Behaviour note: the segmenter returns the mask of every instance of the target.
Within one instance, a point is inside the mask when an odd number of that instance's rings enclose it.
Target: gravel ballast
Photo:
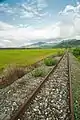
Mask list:
[[[34,100],[31,101],[30,105],[26,109],[23,115],[22,114],[22,118],[18,120],[71,120],[71,118],[69,106],[69,94],[68,81],[69,83],[68,78],[68,73],[67,58],[65,55],[62,60],[59,64],[59,65],[53,74],[51,74],[48,81],[43,85],[41,89],[38,93],[34,99]]]
[[[35,78],[32,74],[32,73],[34,70],[28,73],[23,77],[20,79],[19,79],[7,87],[2,89],[0,89],[0,120],[6,120],[10,119],[10,115],[11,117],[13,113],[14,116],[15,113],[19,108],[28,98],[35,89],[39,84],[45,77],[47,74],[54,66],[44,66],[46,65],[42,63],[44,62],[40,63],[39,67],[37,68],[44,70],[45,75],[42,77],[37,77]],[[36,67],[35,69],[37,69]]]

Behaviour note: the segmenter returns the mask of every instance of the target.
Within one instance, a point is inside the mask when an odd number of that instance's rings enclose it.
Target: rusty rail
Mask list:
[[[33,92],[29,98],[28,98],[26,102],[25,100],[25,102],[19,109],[15,114],[16,115],[12,116],[10,120],[17,120],[21,118],[21,116],[25,110],[29,105],[32,99],[34,99],[34,98],[39,91],[43,85],[48,79],[52,72],[53,73],[54,72],[60,62],[63,58],[65,54],[64,52],[64,54],[60,59],[58,62],[52,69],[45,78],[35,90],[34,92],[33,90]],[[67,57],[68,69],[68,73],[69,87],[69,98],[70,96],[69,100],[70,108],[71,116],[71,120],[74,120],[74,115],[73,106],[72,93],[71,80],[70,66],[69,55],[69,53],[67,53]]]
[[[12,116],[10,120],[18,120],[20,118],[20,114],[22,114],[29,105],[29,104],[31,101],[36,95],[42,86],[45,82],[46,81],[47,81],[51,73],[53,73],[62,59],[64,57],[65,53],[64,53],[58,62],[52,69],[44,79],[40,84],[35,90],[34,92],[33,90],[33,92],[29,98],[27,100],[19,109],[14,116]]]
[[[73,100],[72,90],[71,79],[71,67],[69,57],[69,53],[67,53],[67,57],[68,67],[68,75],[69,87],[69,102],[71,115],[71,120],[74,120],[74,113]]]

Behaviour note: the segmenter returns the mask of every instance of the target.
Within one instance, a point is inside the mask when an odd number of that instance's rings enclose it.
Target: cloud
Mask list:
[[[43,40],[50,38],[55,38],[59,36],[59,30],[58,23],[54,25],[48,26],[43,28],[37,29],[35,29],[31,27],[26,27],[28,28],[24,27],[19,27],[10,25],[6,23],[0,21],[0,26],[2,26],[1,30],[0,31],[0,44],[3,44],[4,42],[4,46],[8,47],[15,46],[20,46],[24,44],[28,44],[32,42],[33,44],[36,40],[39,41],[42,39],[42,40],[45,39]]]
[[[36,17],[34,16],[38,17],[42,17],[48,15],[48,12],[44,12],[44,9],[48,7],[48,6],[45,0],[34,0],[34,2],[32,2],[29,4],[25,3],[21,5],[21,9],[23,9],[24,13],[23,11],[24,15],[20,17],[28,17],[26,16],[32,17]],[[28,14],[29,14],[29,15],[28,16]]]
[[[77,3],[76,6],[68,5],[64,8],[66,9],[60,11],[59,14],[60,19],[62,23],[61,27],[60,28],[60,32],[61,34],[59,35],[64,37],[62,38],[80,38],[79,35],[80,37],[80,26],[79,28],[80,20],[80,3]]]
[[[64,10],[60,11],[59,14],[62,15],[68,15],[69,12],[75,12],[76,8],[75,7],[71,5],[67,5]]]
[[[22,4],[20,3],[16,3],[15,5],[11,5],[7,3],[0,3],[0,14],[4,14],[4,13],[8,15],[12,15],[14,20],[15,20],[16,16],[22,18],[31,18],[36,17],[37,20],[38,17],[42,17],[48,15],[48,12],[44,12],[44,8],[48,7],[47,6],[47,2],[46,4],[45,0],[33,0],[35,1],[32,0],[31,2],[27,1]]]
[[[14,28],[13,26],[6,23],[0,21],[0,31],[3,30],[8,30]]]
[[[76,6],[68,5],[64,8],[66,9],[60,11],[59,14],[62,15],[69,15],[71,13],[74,17],[76,15],[80,16],[80,3],[77,3]]]
[[[41,28],[33,28],[33,27],[21,24],[18,26],[14,26],[0,21],[0,46],[5,47],[10,47],[21,46],[26,44],[26,45],[30,43],[33,43],[37,41],[37,42],[43,40],[41,41],[46,41],[46,39],[52,38],[52,40],[57,39],[70,39],[75,38],[79,39],[80,37],[80,28],[79,26],[80,22],[80,18],[76,18],[74,21],[74,24],[70,22],[71,23],[67,23],[64,21],[63,20],[51,25]]]
[[[35,28],[34,27],[27,24],[19,24],[18,26],[16,25],[11,25],[7,23],[0,21],[0,46],[5,47],[10,47],[21,46],[25,44],[27,45],[28,44],[33,43],[37,41],[45,40],[50,38],[51,39],[52,37],[52,40],[57,39],[72,39],[74,38],[79,39],[80,37],[80,26],[79,28],[80,22],[80,5],[79,2],[76,6],[68,5],[62,10],[58,13],[59,18],[58,22],[54,23],[50,25],[46,25],[45,27]],[[0,4],[1,5],[0,10],[1,10],[8,13],[9,14],[15,14],[12,16],[19,15],[19,17],[23,19],[23,18],[36,18],[40,18],[48,14],[47,12],[43,12],[43,8],[44,10],[46,6],[47,8],[47,4],[42,0],[32,0],[32,2],[30,3],[25,3],[21,5],[20,4],[16,4],[16,6],[11,8],[9,5],[10,4]],[[36,6],[35,4],[36,1]]]

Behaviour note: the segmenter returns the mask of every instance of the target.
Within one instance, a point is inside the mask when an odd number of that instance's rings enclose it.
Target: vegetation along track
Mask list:
[[[11,120],[74,120],[73,108],[72,99],[71,82],[70,68],[69,59],[69,55],[67,52],[60,60],[57,65],[53,68],[47,76],[40,84],[32,94],[28,100],[26,101],[15,115],[11,117]]]
[[[15,81],[10,85],[4,88],[0,89],[0,120],[9,120],[11,115],[14,115],[22,105],[30,96],[32,94],[32,90],[33,92],[40,83],[41,83],[48,73],[54,66],[53,64],[53,66],[49,66],[45,65],[44,61],[45,60],[41,61],[37,64],[40,65],[35,68],[35,69],[28,73],[26,75],[19,79]],[[35,77],[34,75],[40,75],[38,74],[36,74],[36,71],[39,71],[43,73],[41,74],[42,76]],[[59,60],[61,58],[59,57],[57,58],[55,58]],[[52,57],[51,60],[54,60],[54,57]],[[38,73],[40,72],[37,72]]]

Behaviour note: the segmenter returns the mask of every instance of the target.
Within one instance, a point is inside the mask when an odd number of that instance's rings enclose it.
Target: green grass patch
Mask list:
[[[37,77],[43,77],[45,75],[45,71],[41,69],[37,69],[32,72],[32,76]]]
[[[57,62],[58,61],[52,58],[47,58],[44,60],[44,64],[47,66],[52,66],[56,64]]]
[[[74,112],[75,120],[80,120],[80,82],[79,75],[78,74],[80,73],[75,73],[76,79],[77,80],[73,80],[72,83],[73,96],[74,106]]]
[[[74,57],[74,61],[76,61],[76,62],[73,62],[71,63],[72,65],[71,66],[73,67],[71,68],[73,72],[72,72],[72,92],[73,92],[74,117],[75,117],[75,120],[80,120],[80,63],[78,62],[78,59],[76,58],[78,56]],[[74,66],[75,65],[75,66]],[[76,67],[75,67],[76,66]]]
[[[75,57],[80,61],[80,48],[76,48],[72,49],[72,52]]]
[[[13,49],[9,50],[5,49],[7,50],[0,50],[0,71],[2,71],[7,65],[11,64],[15,64],[21,66],[26,66],[34,63],[50,55],[57,55],[57,54],[60,50],[62,52],[65,50],[63,49]]]

